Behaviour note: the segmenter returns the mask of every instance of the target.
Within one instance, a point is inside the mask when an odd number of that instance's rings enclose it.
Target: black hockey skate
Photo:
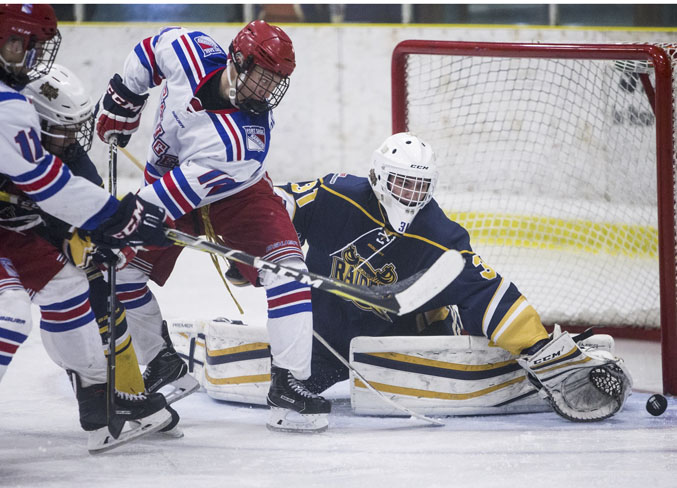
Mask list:
[[[249,286],[250,282],[245,278],[239,270],[234,262],[228,260],[229,266],[228,270],[224,274],[225,278],[233,285],[238,287],[242,287]]]
[[[188,374],[188,366],[178,354],[172,344],[167,329],[167,324],[163,320],[162,329],[162,334],[166,345],[147,366],[143,374],[146,393],[153,393],[157,392],[161,389],[167,387],[163,393],[169,405],[199,389],[199,383],[195,378]]]
[[[160,394],[142,395],[134,395],[115,390],[114,406],[115,410],[112,414],[115,423],[122,428],[116,437],[111,434],[108,426],[107,403],[107,383],[99,384],[83,387],[77,373],[69,371],[70,376],[79,406],[80,422],[83,429],[89,433],[88,444],[88,451],[93,454],[104,452],[126,443],[143,435],[158,431],[168,425],[172,420],[172,415],[166,409],[166,399]]]
[[[267,398],[267,403],[271,408],[271,413],[267,426],[270,430],[290,432],[322,432],[328,428],[328,415],[331,410],[331,403],[322,397],[309,391],[303,383],[295,378],[288,369],[271,366],[271,384]]]

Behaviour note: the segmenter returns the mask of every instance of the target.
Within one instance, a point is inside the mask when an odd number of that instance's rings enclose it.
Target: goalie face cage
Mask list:
[[[661,339],[664,392],[677,395],[677,329],[675,313],[675,236],[673,86],[672,71],[677,53],[673,46],[637,45],[574,45],[417,41],[404,41],[395,48],[392,60],[392,104],[393,132],[410,131],[429,141],[436,153],[440,178],[435,196],[446,213],[469,230],[474,249],[503,276],[514,281],[549,326],[556,322],[573,331],[590,325],[618,337]]]

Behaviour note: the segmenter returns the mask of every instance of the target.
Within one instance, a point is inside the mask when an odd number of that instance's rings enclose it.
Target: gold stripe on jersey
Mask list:
[[[270,374],[250,375],[227,378],[214,378],[209,375],[205,369],[205,379],[210,383],[216,385],[231,385],[236,384],[257,383],[269,381],[271,380]]]
[[[371,220],[378,225],[385,228],[385,223],[371,215],[370,213],[352,199],[328,187],[323,183],[323,179],[320,177],[321,188],[338,197],[350,203],[358,209]],[[427,243],[444,251],[448,251],[450,248],[422,236],[406,233],[400,234],[388,231],[390,234],[400,235],[422,241]],[[472,251],[464,250],[459,250],[460,253],[472,253]]]
[[[516,355],[520,354],[522,350],[531,346],[541,339],[547,339],[549,336],[542,323],[538,314],[534,308],[527,302],[525,297],[521,296],[509,309],[492,333],[490,339],[490,345],[496,345]]]
[[[595,222],[583,219],[567,219],[530,215],[521,215],[485,212],[456,212],[444,209],[445,214],[452,220],[462,225],[471,235],[473,242],[483,245],[515,247],[537,249],[578,251],[588,253],[602,253],[612,255],[622,255],[634,258],[658,258],[658,236],[657,227],[653,226],[614,223],[610,222]]]
[[[496,310],[506,292],[509,288],[511,281],[501,278],[499,285],[486,308],[483,316],[482,325],[482,331],[485,336],[489,338],[489,326]]]
[[[466,393],[449,393],[396,386],[370,381],[370,385],[375,389],[381,392],[423,398],[432,398],[446,400],[465,400],[480,397],[521,382],[527,377],[523,375],[505,382],[486,388],[472,392]],[[355,377],[355,386],[359,388],[366,388],[363,382]]]

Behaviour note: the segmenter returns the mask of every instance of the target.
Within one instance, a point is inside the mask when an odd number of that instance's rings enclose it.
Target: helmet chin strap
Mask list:
[[[227,95],[231,104],[235,107],[237,107],[237,90],[236,85],[238,77],[232,77],[231,74],[233,70],[232,64],[232,60],[229,59],[227,65],[226,70],[226,74],[228,78],[229,86],[227,91]]]

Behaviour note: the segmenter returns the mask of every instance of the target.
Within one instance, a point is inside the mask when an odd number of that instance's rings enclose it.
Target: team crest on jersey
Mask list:
[[[339,256],[333,256],[331,276],[341,281],[348,283],[367,287],[392,284],[397,282],[398,277],[394,264],[389,263],[379,268],[375,268],[359,254],[355,245],[351,245],[342,251]],[[391,321],[387,313],[379,309],[353,301],[354,305],[364,311],[370,311],[379,317],[385,320]]]
[[[224,54],[224,53],[220,46],[212,39],[208,36],[197,36],[194,40],[197,45],[199,46],[203,53],[204,57],[206,57],[217,54]]]
[[[243,126],[246,134],[246,143],[248,151],[256,151],[261,152],[265,151],[266,147],[266,133],[264,128],[260,126]]]
[[[52,101],[58,97],[59,91],[57,87],[52,86],[49,82],[44,82],[40,87],[40,94],[42,95],[50,101]]]

